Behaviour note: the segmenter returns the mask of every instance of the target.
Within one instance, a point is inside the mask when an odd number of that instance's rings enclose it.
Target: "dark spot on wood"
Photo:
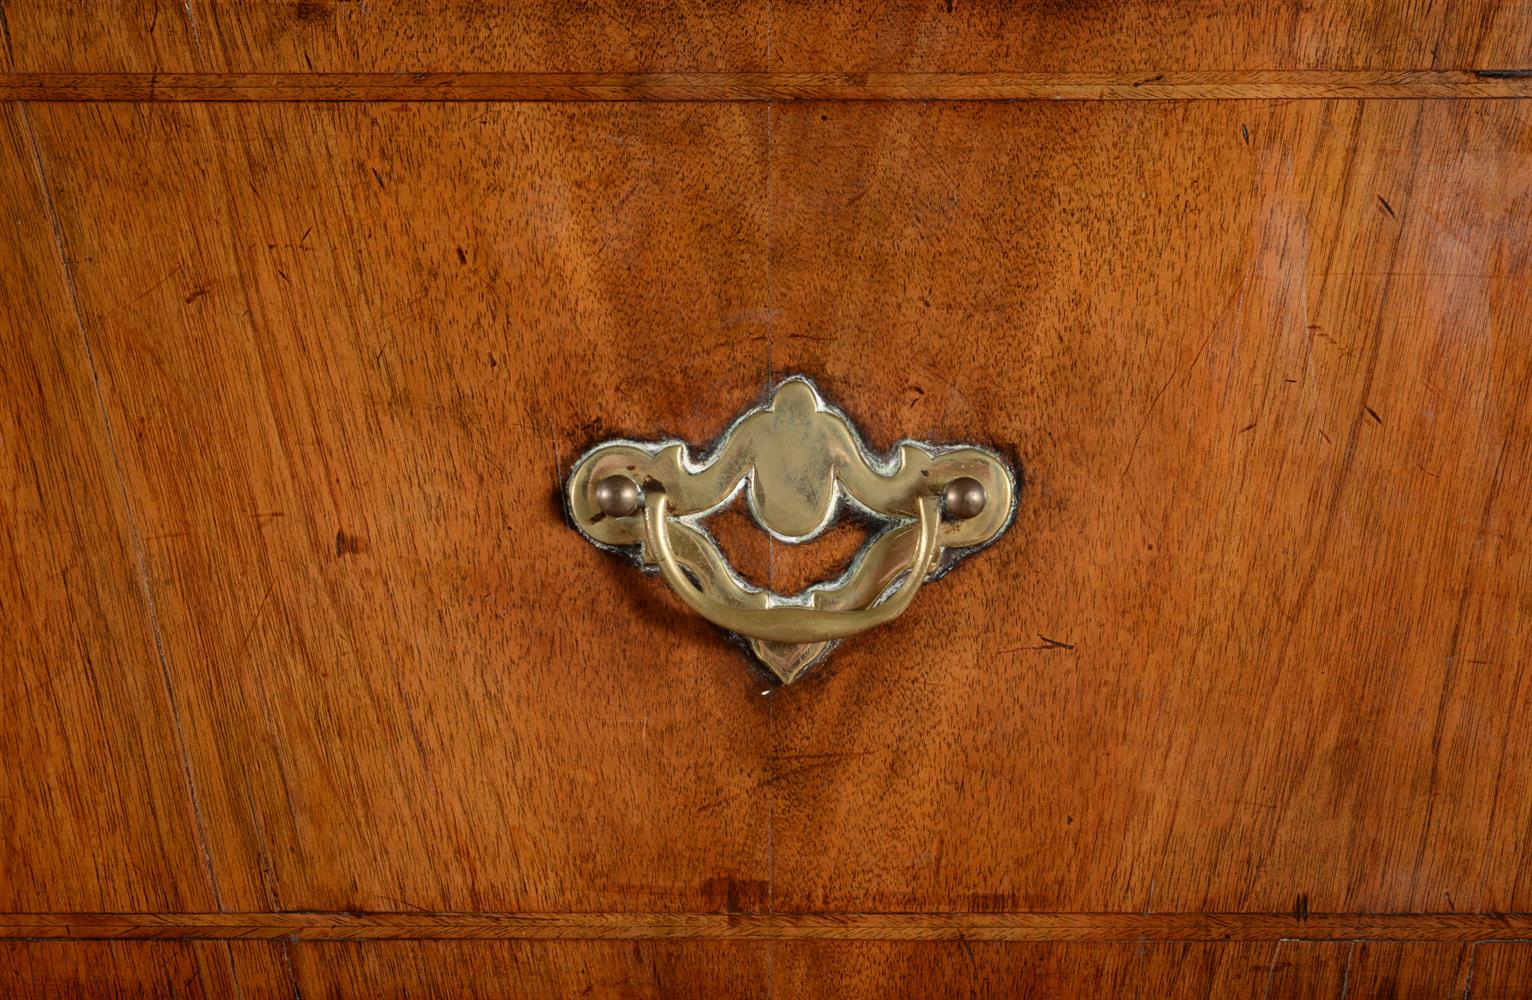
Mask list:
[[[1377,423],[1381,426],[1382,420],[1378,413],[1369,406],[1364,406],[1364,409],[1368,416],[1372,418]]]
[[[1248,127],[1242,123],[1240,127],[1241,132],[1244,142],[1247,146],[1250,145],[1250,137]]]
[[[1135,88],[1146,84],[1158,82],[1164,80],[1164,74],[1157,74],[1157,75],[1136,81],[1131,85]]]
[[[1008,893],[996,892],[977,892],[969,895],[969,910],[973,912],[993,912],[1002,913],[1013,912],[1020,908],[1020,901],[1016,895]]]
[[[466,265],[467,261],[467,257],[464,250],[461,246],[455,247],[455,252],[460,264]]]
[[[184,304],[190,304],[198,299],[206,296],[210,294],[210,290],[205,284],[196,288],[184,297]]]
[[[1283,381],[1290,384],[1295,383],[1299,380],[1292,378],[1285,378]]]
[[[1532,69],[1493,69],[1491,70],[1474,70],[1475,76],[1485,79],[1513,79],[1532,78]]]
[[[497,360],[493,354],[488,354],[488,361],[490,368],[496,368],[498,364]]]
[[[1389,202],[1380,194],[1376,196],[1380,205],[1390,218],[1397,218],[1396,214]]]
[[[1074,821],[1072,816],[1068,815],[1066,817],[1066,825],[1071,825]]]
[[[1239,433],[1244,433],[1254,429],[1257,425],[1257,421],[1253,421],[1240,429]]]
[[[371,171],[379,188],[383,189],[387,188],[379,171],[375,168],[371,168]]]
[[[713,909],[732,914],[762,911],[765,907],[771,891],[768,885],[764,880],[741,879],[720,875],[705,880],[700,887],[700,893]]]
[[[1306,921],[1309,915],[1309,896],[1305,893],[1301,893],[1296,897],[1293,913],[1296,920],[1301,921]]]
[[[301,23],[314,24],[330,21],[331,11],[327,4],[315,2],[299,2],[294,5],[293,10],[294,18]]]
[[[337,558],[349,555],[353,556],[358,555],[366,551],[367,545],[366,539],[361,536],[349,534],[343,530],[337,530],[335,538],[335,554]]]

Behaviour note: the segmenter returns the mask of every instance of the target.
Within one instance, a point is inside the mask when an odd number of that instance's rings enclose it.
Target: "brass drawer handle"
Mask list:
[[[713,600],[692,585],[675,559],[667,526],[665,493],[659,490],[647,499],[645,514],[646,527],[661,573],[674,592],[699,615],[729,631],[751,638],[790,644],[824,643],[844,638],[893,619],[907,607],[925,579],[940,521],[934,496],[922,496],[919,501],[919,541],[913,561],[903,583],[893,595],[874,606],[853,610],[832,610],[790,605],[761,608],[743,607]]]
[[[1016,482],[1010,468],[992,452],[972,447],[944,447],[904,440],[889,459],[869,454],[847,416],[827,405],[809,380],[795,376],[779,384],[769,400],[738,418],[706,461],[694,462],[684,443],[613,441],[594,447],[578,461],[568,481],[566,495],[573,524],[594,544],[635,554],[643,566],[656,568],[681,600],[702,617],[744,638],[755,656],[784,682],[791,682],[839,640],[891,620],[906,609],[923,583],[946,572],[962,557],[996,540],[1012,520]],[[840,578],[818,584],[789,597],[750,586],[728,565],[701,521],[731,503],[743,489],[756,522],[781,541],[798,544],[818,536],[847,503],[889,525],[869,541]]]

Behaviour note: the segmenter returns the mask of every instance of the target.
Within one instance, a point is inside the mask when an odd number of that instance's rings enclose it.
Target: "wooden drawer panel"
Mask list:
[[[722,899],[797,909],[1289,910],[1518,909],[1528,770],[1498,761],[1525,741],[1526,677],[1495,668],[1528,642],[1513,535],[1528,499],[1527,212],[1528,121],[1517,104],[1307,103],[938,107],[736,107],[444,106],[372,107],[45,108],[34,116],[95,365],[135,511],[222,894],[236,908],[374,909],[398,900],[433,909],[713,907]],[[1014,534],[901,624],[848,646],[811,682],[762,697],[735,652],[657,591],[571,543],[549,499],[569,462],[596,432],[707,438],[720,422],[714,399],[747,400],[778,372],[810,372],[884,446],[903,433],[939,439],[973,432],[1020,458],[1028,481]],[[933,622],[956,616],[966,640],[943,649]],[[444,837],[473,865],[426,865]],[[601,608],[603,629],[573,628],[572,607]],[[1412,158],[1399,155],[1421,133],[1452,137]],[[654,836],[685,821],[688,841]],[[234,152],[207,163],[216,136]]]
[[[323,4],[192,4],[118,10],[7,4],[0,198],[4,216],[3,601],[0,810],[0,985],[18,995],[426,994],[767,995],[1006,995],[1519,996],[1532,980],[1532,576],[1524,536],[1532,495],[1532,83],[1519,68],[1530,14],[1518,4],[1231,5],[774,7],[588,12]],[[610,437],[708,442],[783,377],[806,374],[883,450],[902,438],[983,443],[1017,462],[1025,480],[1013,528],[888,625],[847,643],[793,686],[777,686],[656,582],[587,544],[566,522],[562,485],[583,450]],[[861,529],[806,548],[781,545],[736,517],[724,545],[749,578],[790,590],[845,562]]]

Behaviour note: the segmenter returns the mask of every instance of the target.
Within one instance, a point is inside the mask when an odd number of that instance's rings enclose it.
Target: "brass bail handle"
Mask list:
[[[676,560],[669,533],[666,494],[661,490],[645,495],[644,520],[653,555],[667,584],[684,603],[703,618],[736,634],[762,640],[798,644],[825,642],[845,638],[894,619],[908,607],[928,574],[941,521],[936,498],[928,494],[918,497],[918,543],[906,577],[895,593],[879,604],[852,610],[826,610],[802,606],[751,608],[731,605],[711,599],[689,581]]]
[[[826,403],[810,380],[793,375],[776,386],[766,400],[742,413],[704,460],[696,460],[685,442],[612,440],[589,449],[571,471],[566,492],[571,523],[594,544],[631,555],[642,568],[656,567],[672,591],[695,613],[743,639],[753,656],[785,683],[790,683],[841,639],[891,621],[905,610],[930,576],[993,542],[1011,523],[1018,481],[1010,466],[996,453],[975,445],[932,445],[905,438],[886,457],[869,453],[847,415]],[[868,541],[841,576],[815,584],[794,598],[753,587],[734,571],[701,521],[743,493],[756,524],[792,545],[814,539],[850,504],[889,526]]]

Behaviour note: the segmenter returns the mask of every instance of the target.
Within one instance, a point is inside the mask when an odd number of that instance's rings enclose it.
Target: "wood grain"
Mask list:
[[[644,0],[612,8],[561,3],[556,0],[455,0],[447,4],[414,0],[302,0],[250,0],[232,4],[217,0],[128,0],[108,6],[29,0],[9,0],[3,14],[7,28],[5,52],[16,70],[46,72],[256,72],[477,70],[614,72],[760,70],[769,32],[766,1],[675,4]]]
[[[1472,947],[1465,979],[1464,995],[1480,1000],[1515,1000],[1526,995],[1532,980],[1532,947],[1525,943],[1516,944],[1490,942]]]
[[[1477,948],[1475,944],[1429,944],[1362,941],[1348,957],[1348,965],[1343,977],[1346,994],[1353,997],[1457,997],[1480,995],[1472,993],[1470,975]],[[1519,950],[1532,952],[1532,947],[1522,944]]]
[[[1287,940],[1279,943],[1127,943],[861,942],[796,940],[709,942],[387,941],[347,942],[0,942],[0,983],[10,995],[69,998],[108,991],[115,996],[350,996],[362,989],[394,995],[587,995],[632,997],[713,996],[929,996],[932,991],[1001,996],[1024,990],[1027,996],[1261,996],[1519,998],[1531,972],[1532,944],[1319,943]]]
[[[772,69],[841,69],[853,71],[935,71],[1000,70],[1133,72],[1147,68],[1216,70],[1299,69],[1528,68],[1527,40],[1532,10],[1517,0],[1444,4],[1423,0],[1354,0],[1318,5],[1295,0],[1229,0],[1225,2],[1168,4],[1149,1],[1005,4],[896,0],[892,3],[860,2],[836,5],[833,10],[798,1],[772,7]]]
[[[781,693],[773,721],[774,900],[781,910],[1522,911],[1532,887],[1528,566],[1520,528],[1532,499],[1532,289],[1527,241],[1532,131],[1526,105],[1337,104],[776,108],[773,116],[773,371],[810,371],[877,442],[968,433],[1017,455],[1029,480],[1011,533],[893,627],[846,644],[820,673]]]
[[[399,996],[453,996],[496,998],[508,996],[638,998],[665,1000],[677,996],[752,998],[770,995],[769,945],[747,942],[431,942],[353,943],[297,943],[291,947],[295,989],[303,997],[353,997],[358,984],[385,983]]]
[[[529,73],[48,74],[0,73],[0,100],[150,102],[291,102],[296,101],[343,102],[578,101],[582,102],[809,101],[1223,100],[1317,99],[1524,98],[1532,95],[1532,71],[1458,70],[1400,71],[1331,71],[1068,73],[671,73],[667,74]]]
[[[832,942],[789,942],[776,949],[774,987],[780,996],[823,996],[916,997],[934,995],[962,995],[984,997],[1020,996],[1050,998],[1097,997],[1288,997],[1292,994],[1265,991],[1275,976],[1277,945],[1244,943],[1220,945],[1144,943],[1128,944],[998,944],[966,941],[941,943],[850,945]],[[1310,949],[1336,947],[1290,942],[1283,949],[1296,958]]]
[[[241,995],[241,987],[225,942],[26,942],[0,941],[0,990],[5,996],[41,1000],[73,1000],[86,996],[215,998]],[[267,996],[274,994],[257,992],[246,995]]]
[[[16,70],[34,72],[351,72],[391,71],[636,72],[1008,71],[1133,73],[1146,69],[1528,69],[1526,41],[1532,14],[1519,0],[1354,0],[1318,5],[1292,0],[1172,4],[1143,0],[1110,3],[852,2],[827,7],[793,0],[676,4],[639,0],[615,8],[560,4],[551,0],[426,3],[416,0],[303,0],[251,0],[237,4],[208,0],[133,0],[106,5],[9,0],[3,56]]]
[[[752,793],[768,708],[737,652],[599,550],[574,554],[557,499],[561,479],[584,443],[611,433],[712,435],[717,418],[696,387],[729,399],[756,395],[764,380],[763,120],[739,111],[511,112],[470,105],[453,113],[452,138],[398,110],[362,105],[340,120],[321,107],[187,106],[176,110],[118,106],[36,107],[36,121],[129,490],[136,498],[169,661],[226,908],[239,909],[733,909],[765,906],[771,837],[764,798]],[[570,382],[567,372],[623,369],[634,351],[672,360],[603,390]],[[627,623],[634,599],[650,608],[647,640],[623,628],[578,628],[589,618]],[[423,282],[386,279],[403,261]],[[653,405],[691,398],[689,417]],[[481,157],[502,147],[509,154],[490,172]],[[724,364],[753,342],[754,364]]]
[[[11,105],[0,111],[0,215],[6,231],[0,247],[4,294],[0,328],[6,359],[0,366],[0,562],[0,708],[0,816],[0,905],[7,909],[93,908],[116,909],[206,908],[218,905],[201,839],[171,688],[158,653],[158,633],[141,568],[139,532],[117,471],[112,440],[103,423],[92,369],[41,181],[31,121],[23,110]]]
[[[1527,908],[1526,611],[1518,602],[1515,514],[1529,502],[1526,210],[1528,123],[1521,105],[1338,104],[884,108],[187,107],[46,106],[35,115],[113,425],[123,428],[125,481],[138,502],[217,868],[231,908],[986,910],[1510,911]],[[1016,530],[896,627],[848,644],[813,681],[768,695],[735,652],[623,566],[573,548],[548,497],[583,443],[615,432],[706,440],[776,372],[810,371],[877,441],[976,434],[1018,455],[1031,481]],[[936,615],[974,635],[963,656],[932,645]],[[229,151],[212,172],[189,162],[219,136]],[[603,629],[569,628],[571,607],[603,609]],[[436,842],[460,845],[460,864],[432,866]]]
[[[453,941],[407,942],[76,942],[0,942],[0,988],[6,996],[37,1000],[73,1000],[90,996],[203,998],[434,997],[598,997],[602,998],[765,997],[769,993],[768,942],[475,942]]]
[[[1164,996],[1373,998],[1507,998],[1523,996],[1532,944],[1445,945],[1406,943],[1133,943],[853,942],[800,940],[781,942],[357,942],[233,943],[232,952],[245,996],[265,983],[272,994],[314,996],[353,996],[359,986],[388,982],[401,995],[570,995],[666,998],[679,995],[758,997],[825,996],[928,997],[933,995],[1059,997],[1159,997]],[[256,961],[262,948],[270,952],[262,969]],[[1387,971],[1375,976],[1379,957],[1386,959]]]

